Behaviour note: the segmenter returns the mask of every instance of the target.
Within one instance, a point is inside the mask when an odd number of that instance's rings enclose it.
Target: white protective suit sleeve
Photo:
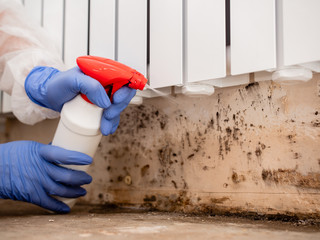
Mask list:
[[[27,74],[36,66],[49,66],[54,67],[60,70],[65,70],[65,67],[59,55],[59,50],[53,41],[39,25],[28,18],[20,1],[12,0],[0,0],[0,89],[11,95],[11,104],[13,113],[21,122],[32,125],[47,118],[55,118],[59,116],[58,112],[42,107],[32,102],[28,97],[24,88],[24,84]]]

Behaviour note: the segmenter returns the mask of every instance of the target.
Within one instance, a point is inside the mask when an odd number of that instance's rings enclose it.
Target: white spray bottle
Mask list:
[[[52,144],[66,149],[81,152],[93,157],[101,140],[102,135],[100,131],[100,123],[103,111],[103,109],[91,103],[86,96],[81,94],[70,101],[64,104],[61,113],[61,117]],[[135,70],[121,63],[105,58],[90,56],[77,57],[77,63],[79,67],[85,74],[90,76],[100,82],[104,87],[111,101],[114,93],[123,86],[126,85],[131,88],[142,90],[147,82],[147,79],[141,74]],[[57,197],[57,198],[65,203],[71,208],[75,204],[76,199],[65,198]],[[64,167],[78,170],[87,171],[89,166],[69,165],[64,165]]]

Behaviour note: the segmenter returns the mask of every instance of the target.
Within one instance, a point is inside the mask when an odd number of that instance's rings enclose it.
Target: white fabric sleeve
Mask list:
[[[59,55],[59,51],[52,39],[50,39],[41,27],[26,16],[22,5],[20,1],[12,0],[0,0],[0,89],[11,95],[11,102],[13,113],[21,122],[32,125],[47,118],[55,118],[59,116],[58,112],[42,107],[32,102],[27,95],[24,88],[24,84],[27,74],[36,66],[47,66],[54,67],[60,70],[65,70],[65,66],[62,61]]]

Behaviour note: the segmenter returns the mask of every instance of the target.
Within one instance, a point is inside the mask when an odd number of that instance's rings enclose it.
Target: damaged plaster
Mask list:
[[[84,202],[106,203],[137,204],[162,210],[177,211],[257,211],[264,213],[293,213],[297,212],[320,213],[320,99],[317,91],[318,75],[310,83],[293,86],[281,86],[270,81],[252,83],[245,86],[217,89],[213,97],[191,98],[183,96],[177,96],[174,101],[166,98],[147,99],[143,105],[129,107],[123,114],[119,128],[115,134],[103,138],[90,173],[95,176],[94,183],[90,185],[88,195],[84,198]],[[124,182],[125,176],[130,176],[131,181],[129,185]]]
[[[105,204],[135,205],[169,211],[224,213],[229,212],[257,212],[265,214],[298,214],[320,215],[320,97],[319,93],[320,77],[318,73],[309,83],[291,86],[281,86],[270,81],[252,83],[242,86],[218,89],[212,97],[194,98],[178,95],[173,100],[166,98],[146,99],[142,106],[130,106],[123,112],[118,130],[113,135],[103,137],[89,172],[93,177],[93,181],[87,188],[89,193],[80,201],[84,203]],[[47,143],[51,141],[58,120],[45,121],[32,127],[23,125],[15,120],[8,120],[8,132],[0,136],[7,141],[26,139]]]

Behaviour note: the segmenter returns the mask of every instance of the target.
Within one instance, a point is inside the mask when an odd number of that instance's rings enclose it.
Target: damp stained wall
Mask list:
[[[103,137],[89,172],[93,177],[93,182],[87,187],[88,193],[80,202],[96,204],[112,203],[124,205],[148,207],[169,211],[202,212],[248,212],[294,214],[320,215],[320,74],[307,83],[289,86],[281,86],[271,81],[259,82],[241,86],[218,89],[212,97],[194,98],[178,95],[173,100],[165,98],[146,99],[142,106],[130,106],[123,112],[119,128],[115,134]],[[46,143],[50,142],[58,120],[45,121],[32,127],[23,125],[15,120],[8,120],[6,134],[0,135],[2,140],[30,139]]]

